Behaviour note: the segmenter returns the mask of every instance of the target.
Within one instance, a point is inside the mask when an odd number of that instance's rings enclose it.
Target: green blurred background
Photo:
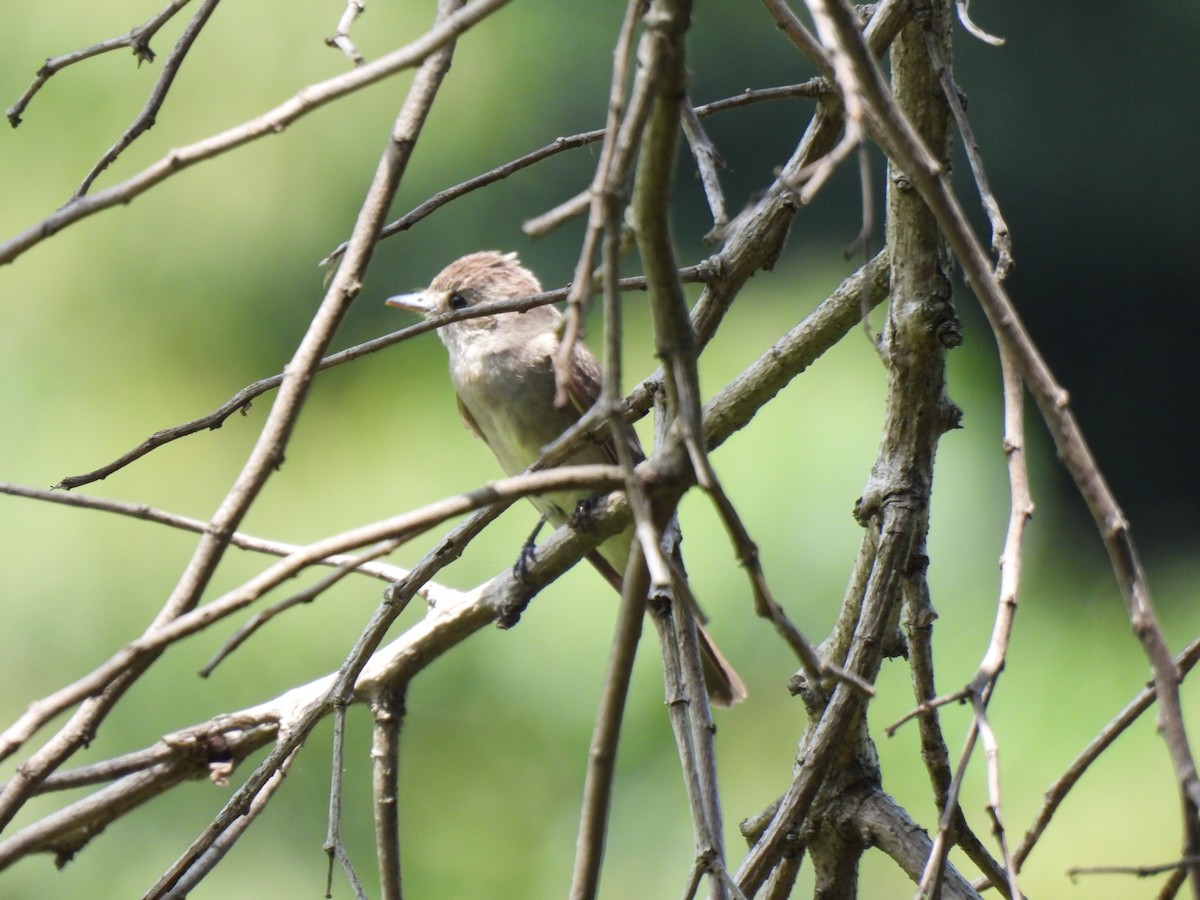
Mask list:
[[[1195,635],[1200,488],[1188,478],[1200,373],[1189,327],[1196,272],[1195,47],[1200,15],[1194,4],[1047,6],[1027,1],[976,7],[979,24],[1009,39],[999,50],[959,37],[957,75],[1017,247],[1011,290],[1059,375],[1138,534],[1174,649]],[[0,271],[0,479],[42,487],[110,460],[156,430],[208,412],[249,381],[280,371],[321,297],[319,259],[346,236],[410,76],[404,75],[308,117],[277,136],[179,175],[140,199],[69,228]],[[514,631],[487,630],[438,663],[412,686],[403,743],[402,851],[411,897],[558,897],[568,881],[584,762],[614,609],[600,580],[581,569],[540,596]],[[1099,543],[1032,413],[1029,438],[1037,515],[1029,533],[1025,584],[1009,664],[993,703],[1010,837],[1018,840],[1054,777],[1148,677]],[[463,490],[497,474],[493,460],[457,423],[439,342],[429,336],[321,375],[286,457],[243,529],[300,543]],[[850,511],[872,464],[882,412],[884,373],[860,332],[821,360],[714,456],[720,473],[753,532],[776,594],[816,640],[830,627],[858,541]],[[4,625],[0,632],[0,720],[82,674],[139,633],[161,604],[194,546],[194,537],[138,522],[0,496]],[[620,4],[516,4],[464,39],[395,205],[399,214],[438,190],[602,119]],[[950,691],[972,675],[991,630],[1007,502],[994,348],[969,295],[959,294],[968,342],[951,356],[951,390],[966,424],[941,443],[931,539],[940,687]],[[223,710],[248,705],[336,667],[379,599],[378,583],[356,580],[275,622],[205,681],[193,673],[229,632],[222,627],[173,649],[121,704],[79,763],[106,758]],[[249,118],[346,66],[323,42],[341,11],[338,4],[220,6],[193,51],[154,127],[99,182],[110,185],[179,146]],[[721,645],[747,679],[752,699],[718,719],[730,858],[741,857],[736,825],[784,789],[803,715],[782,687],[794,664],[767,625],[751,617],[748,591],[705,500],[688,496],[683,511],[689,567]],[[378,249],[363,292],[335,343],[342,348],[408,323],[380,301],[425,283],[444,262],[476,248],[514,249],[554,287],[571,277],[579,223],[532,244],[519,225],[584,187],[596,154],[581,149],[451,205]],[[1177,805],[1165,753],[1147,716],[1086,777],[1027,864],[1021,886],[1032,896],[1130,897],[1127,880],[1067,880],[1068,865],[1165,862],[1178,852]],[[0,234],[8,238],[57,208],[140,109],[159,70],[120,51],[53,77],[15,130],[0,135]],[[687,874],[691,836],[652,643],[643,649],[623,743],[604,896],[676,897]],[[719,389],[853,269],[840,252],[858,229],[857,183],[847,171],[801,215],[777,272],[753,279],[702,363],[706,393]],[[227,792],[198,782],[112,826],[61,873],[40,857],[0,874],[0,897],[137,897],[217,811]],[[330,730],[320,729],[268,811],[195,897],[319,896],[323,889]],[[159,451],[87,492],[207,518],[240,467],[272,398],[264,396],[247,416]],[[690,56],[696,103],[811,76],[756,4],[699,4]],[[43,59],[115,35],[159,9],[133,0],[96,4],[8,4],[0,15],[0,103],[13,103]],[[707,124],[728,165],[724,178],[733,210],[766,184],[804,128],[810,106],[799,101],[733,111]],[[352,712],[347,836],[361,875],[373,885],[366,713]],[[443,579],[467,587],[507,566],[535,516],[515,507]],[[935,821],[912,727],[880,745],[887,787],[928,827]],[[425,6],[372,3],[353,31],[369,59],[421,34],[432,13]],[[703,199],[685,164],[675,221],[681,260],[707,256]],[[889,723],[912,705],[905,667],[885,669],[873,719]],[[641,297],[628,300],[629,380],[652,369]],[[909,888],[888,860],[868,855],[863,896],[905,896]],[[258,571],[264,561],[231,551],[208,597]],[[983,766],[974,763],[963,804],[983,834]],[[944,714],[952,754],[969,720],[957,706]],[[153,42],[161,62],[183,23],[175,22]],[[434,534],[393,556],[409,564],[436,538]],[[62,802],[55,796],[32,804],[22,823]]]

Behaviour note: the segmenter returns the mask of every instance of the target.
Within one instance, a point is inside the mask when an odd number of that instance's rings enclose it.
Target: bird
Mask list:
[[[567,403],[556,403],[557,386],[554,361],[559,349],[563,315],[553,305],[544,305],[521,311],[466,318],[444,324],[436,330],[448,353],[450,374],[462,423],[489,447],[508,476],[519,474],[540,458],[544,450],[588,412],[600,396],[603,374],[598,360],[582,342],[573,343],[564,386]],[[525,297],[543,292],[538,278],[511,253],[480,251],[463,256],[445,267],[424,290],[390,297],[384,303],[429,318],[495,301]],[[699,631],[705,680],[710,700],[717,705],[730,706],[747,696],[744,684],[701,626]],[[614,588],[620,591],[633,539],[632,527],[606,540],[588,559]],[[533,495],[530,499],[546,519],[557,527],[567,521],[580,502],[590,499],[584,490]],[[611,437],[606,442],[590,444],[577,451],[563,465],[617,463],[617,449]],[[629,448],[635,463],[645,458],[635,435]]]

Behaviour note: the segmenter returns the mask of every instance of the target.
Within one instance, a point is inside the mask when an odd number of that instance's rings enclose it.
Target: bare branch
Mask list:
[[[1002,283],[1007,277],[1014,263],[1011,235],[987,176],[978,144],[966,112],[960,92],[931,35],[927,34],[927,49],[930,54],[932,64],[937,68],[945,97],[954,116],[979,194],[982,205],[991,225],[992,233],[991,247],[995,258],[995,278]],[[960,14],[965,15],[965,0],[960,0]]]
[[[633,542],[604,680],[604,684],[590,745],[579,828],[577,834],[570,895],[573,900],[595,897],[597,893],[606,838],[613,782],[615,777],[616,753],[636,650],[644,622],[649,580],[640,543]]]
[[[364,63],[364,59],[357,49],[349,36],[349,32],[357,18],[365,12],[365,3],[361,0],[347,0],[347,6],[340,19],[334,34],[326,39],[327,45],[341,50],[351,64],[357,67]]]
[[[209,522],[157,509],[144,505],[77,494],[67,494],[0,482],[0,493],[80,508],[111,512],[196,533],[203,533],[211,527]],[[406,575],[406,570],[393,565],[373,562],[369,559],[335,554],[316,563],[363,574],[390,582],[398,580]],[[302,549],[297,545],[258,537],[235,531],[230,538],[230,544],[241,549],[278,556],[287,556]]]
[[[212,14],[219,0],[202,0],[201,6],[186,27],[167,58],[162,71],[143,110],[118,140],[100,159],[87,174],[70,199],[74,201],[86,194],[98,176],[132,143],[155,124],[157,114],[166,99],[175,78],[194,42]]]
[[[21,123],[23,113],[36,94],[53,75],[69,66],[101,54],[125,47],[131,47],[139,63],[152,62],[156,56],[148,44],[160,28],[191,0],[172,0],[161,11],[141,26],[136,27],[126,34],[61,56],[48,59],[38,71],[33,82],[13,105],[6,110],[6,115],[14,129]]]
[[[405,712],[404,690],[383,690],[371,703],[374,724],[371,754],[373,770],[372,787],[375,815],[376,847],[382,897],[386,900],[402,900],[401,881],[399,831],[399,736]]]
[[[1125,706],[1075,758],[1058,779],[1045,791],[1043,804],[1013,855],[1016,865],[1020,867],[1036,845],[1063,801],[1087,770],[1154,702],[1156,695],[1154,685],[1146,687]],[[1182,676],[1190,672],[1200,660],[1200,639],[1195,639],[1176,657],[1175,662]]]
[[[696,163],[704,191],[713,219],[714,226],[724,226],[728,221],[723,192],[720,185],[718,170],[724,163],[712,142],[705,132],[695,109],[690,101],[684,105],[682,123],[683,130]]]
[[[324,847],[329,859],[326,893],[331,898],[335,863],[340,864],[346,879],[358,900],[367,900],[366,894],[351,861],[341,836],[343,781],[345,766],[345,730],[347,702],[341,702],[341,697],[335,697],[333,711],[333,737],[330,797],[327,835]]]
[[[32,247],[78,221],[117,205],[127,204],[159,183],[185,169],[259,139],[280,133],[297,120],[331,102],[420,63],[432,54],[454,41],[458,36],[506,4],[510,0],[476,0],[410,44],[352,71],[306,87],[279,106],[234,128],[177,149],[139,173],[109,188],[74,200],[21,233],[0,244],[0,264],[10,263]]]
[[[490,483],[479,489],[417,510],[344,532],[300,548],[239,587],[195,609],[153,626],[86,677],[29,707],[25,713],[0,736],[0,758],[8,757],[51,718],[109,687],[125,673],[177,641],[199,631],[241,609],[305,567],[331,555],[400,536],[410,537],[452,517],[499,502],[510,502],[530,494],[570,487],[611,490],[624,484],[619,469],[608,466],[574,466],[527,474]]]
[[[960,22],[967,31],[978,39],[993,46],[1001,46],[1005,43],[1005,39],[990,34],[976,25],[970,17],[968,7],[971,0],[956,0],[956,5]]]
[[[361,285],[377,235],[441,80],[447,71],[456,31],[448,26],[465,28],[472,19],[451,14],[459,0],[444,0],[439,7],[439,25],[411,47],[434,43],[419,71],[402,106],[357,219],[346,258],[337,271],[316,314],[285,371],[276,401],[242,470],[220,504],[175,587],[145,634],[152,644],[167,627],[193,611],[228,546],[230,537],[281,460],[322,356]],[[100,689],[67,701],[62,691],[45,706],[82,704],[54,737],[25,762],[0,796],[0,827],[8,823],[38,783],[88,741],[123,693],[152,665],[168,642],[127,653],[129,658],[119,670],[99,679]],[[6,755],[19,745],[24,728],[7,731],[0,754]],[[468,12],[490,10],[489,0],[479,0]],[[27,713],[21,719],[37,728],[42,724]],[[9,734],[18,738],[16,744],[6,739]],[[182,868],[175,873],[171,881],[183,875]]]
[[[194,420],[156,432],[140,444],[111,462],[93,471],[63,478],[54,488],[69,490],[104,479],[158,448],[179,439],[202,431],[219,429],[235,413],[246,413],[256,398],[279,387],[284,377],[280,374],[261,379],[241,389],[231,398],[211,413]],[[325,357],[317,365],[318,372],[359,358],[461,319],[527,309],[563,300],[570,291],[567,287],[524,298],[492,302],[423,321]],[[703,281],[710,272],[710,267],[702,263],[679,270],[679,277],[685,284]],[[645,277],[635,276],[620,279],[619,290],[646,290]],[[64,499],[53,502],[70,502]]]
[[[597,129],[565,137],[558,137],[551,143],[511,161],[435,194],[401,217],[385,226],[380,235],[381,239],[406,231],[439,208],[466,194],[501,180],[514,173],[567,150],[579,148],[599,141],[604,137],[605,129]],[[822,79],[811,79],[803,83],[758,89],[749,89],[735,96],[711,102],[695,108],[696,117],[702,118],[721,112],[760,102],[799,98],[818,98],[829,92],[828,84]],[[562,206],[526,223],[525,230],[533,236],[552,231],[559,216],[569,219],[584,213],[591,200],[585,191],[568,201]],[[342,255],[346,245],[342,243],[318,263],[324,267]]]

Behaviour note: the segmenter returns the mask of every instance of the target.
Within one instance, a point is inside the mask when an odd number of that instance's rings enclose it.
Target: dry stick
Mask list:
[[[283,444],[298,413],[303,391],[314,375],[323,351],[358,290],[378,234],[442,80],[449,67],[455,41],[449,40],[428,56],[421,65],[399,112],[358,217],[347,256],[335,274],[326,296],[291,365],[286,369],[279,397],[269,416],[259,445],[265,448],[264,462],[276,463],[281,457]],[[194,843],[156,885],[156,890],[168,889],[195,864],[198,851],[208,843],[208,834],[201,841]],[[461,0],[439,0],[434,31],[452,21],[461,11]],[[335,707],[342,702],[357,673],[340,675],[330,696]],[[287,409],[283,401],[293,380],[301,386],[294,411]],[[278,439],[271,433],[272,421],[282,404],[287,422]],[[256,471],[248,464],[247,481],[261,485],[270,469],[263,468]],[[363,664],[376,645],[360,641],[354,649],[364,652]],[[335,782],[331,811],[335,810],[339,792]],[[484,7],[486,3],[482,0],[472,8]],[[239,485],[235,485],[230,497],[237,493]],[[241,508],[243,513],[252,495]]]
[[[132,143],[155,124],[157,114],[165,100],[175,78],[193,44],[215,9],[219,0],[203,0],[202,4],[183,31],[164,64],[163,69],[142,111],[117,141],[97,162],[85,177],[70,199],[74,201],[86,194],[98,176]]]
[[[592,736],[569,897],[573,900],[591,900],[597,896],[607,828],[616,760],[616,751],[637,647],[644,623],[649,580],[640,542],[633,542],[623,584],[623,589],[605,674],[603,691]]]
[[[978,39],[993,46],[1000,46],[1005,43],[1005,39],[990,34],[977,26],[970,18],[968,9],[970,0],[955,0],[959,19],[964,28],[971,34]]]
[[[642,629],[649,574],[641,547],[633,544],[622,583],[622,597],[589,752],[570,894],[571,900],[586,900],[597,895],[607,830],[618,743],[637,645]],[[621,314],[618,290],[620,239],[620,202],[615,194],[606,194],[607,214],[604,226],[603,261],[603,290],[605,317],[604,367],[601,398],[598,404],[600,417],[607,418],[626,485],[635,484],[629,427],[620,418],[621,378]],[[639,492],[635,498],[644,504],[644,496]],[[627,17],[634,15],[632,6],[627,9]]]
[[[606,505],[604,516],[586,535],[565,526],[540,545],[538,558],[528,569],[523,583],[517,583],[509,570],[488,585],[467,594],[447,593],[424,619],[364,665],[374,641],[380,639],[404,601],[437,570],[455,559],[462,549],[505,504],[497,503],[460,525],[419,563],[411,575],[385,602],[351,656],[352,664],[362,671],[355,684],[356,694],[367,698],[392,685],[405,682],[433,660],[475,632],[498,619],[514,592],[540,590],[608,536],[621,530],[629,518],[619,519],[620,503]],[[207,775],[212,746],[226,745],[236,762],[278,735],[277,745],[271,756],[251,776],[194,847],[199,852],[242,814],[279,762],[296,749],[319,720],[332,710],[331,696],[339,673],[334,673],[251,709],[218,717],[213,723],[164,737],[161,748],[123,757],[108,764],[66,774],[55,787],[66,787],[119,768],[138,770],[165,760],[192,767],[198,757]],[[14,849],[19,844],[27,845],[25,830],[0,844],[0,865],[12,860],[14,854],[42,848]],[[127,810],[120,798],[102,800],[98,808],[108,821]],[[50,790],[49,778],[42,788]]]
[[[435,194],[404,215],[385,226],[381,233],[381,239],[407,230],[440,207],[468,193],[501,180],[516,172],[564,151],[588,145],[602,139],[606,129],[597,129],[565,137],[558,137],[551,143],[525,155]],[[695,108],[696,117],[702,118],[724,111],[759,102],[798,98],[817,98],[829,92],[828,83],[818,77],[802,83],[759,89],[748,89],[737,95],[708,103]],[[346,248],[343,243],[320,261],[319,266],[324,266],[340,257]],[[583,214],[590,200],[586,194],[581,194],[573,201],[580,206],[571,215]],[[532,233],[542,233],[537,218],[526,224]]]
[[[1014,263],[1011,235],[987,176],[977,140],[966,113],[960,92],[950,69],[946,66],[932,34],[926,31],[926,48],[932,63],[938,72],[943,92],[954,116],[978,191],[981,203],[988,218],[992,231],[991,247],[995,258],[994,275],[998,282],[1005,281]],[[960,15],[965,17],[965,3],[960,0]]]
[[[29,103],[41,88],[54,74],[71,65],[100,54],[125,47],[131,47],[139,62],[152,62],[155,56],[148,43],[161,27],[191,0],[171,0],[166,7],[144,24],[133,29],[125,35],[105,41],[80,50],[47,60],[37,72],[34,80],[13,106],[8,108],[6,115],[14,129],[22,122],[21,117]]]
[[[378,544],[366,552],[348,558],[336,565],[334,571],[307,588],[294,594],[258,613],[233,633],[201,668],[198,673],[202,677],[209,677],[217,666],[256,632],[280,614],[297,606],[311,602],[331,588],[348,575],[360,570],[362,566],[373,560],[392,552],[404,543],[405,538],[394,538]],[[399,580],[393,576],[390,581]]]
[[[930,849],[930,842],[924,831],[895,800],[878,787],[867,786],[850,790],[840,806],[855,809],[846,826],[856,828],[870,844],[895,860],[910,878],[917,879]],[[980,896],[961,874],[953,870],[940,886],[939,900],[981,900]]]
[[[993,822],[993,832],[1003,857],[1008,893],[1015,900],[1022,897],[1017,880],[1017,870],[1010,851],[1005,827],[1003,823],[999,769],[999,745],[987,715],[986,709],[991,693],[991,688],[972,697],[974,720],[984,752],[987,774],[988,800],[987,810]]]
[[[229,538],[272,472],[277,468],[323,352],[359,288],[374,242],[374,237],[390,203],[431,99],[426,76],[419,74],[398,119],[393,140],[389,142],[356,224],[352,245],[284,375],[277,399],[243,468],[221,505],[167,602],[144,636],[150,643],[161,639],[162,630],[192,611],[229,543]],[[131,656],[126,666],[94,693],[89,692],[71,702],[81,704],[64,728],[20,768],[20,777],[10,781],[0,798],[0,827],[7,823],[36,784],[90,738],[124,691],[154,662],[164,644]]]
[[[691,454],[696,469],[698,486],[709,496],[726,530],[740,565],[745,570],[751,586],[757,615],[771,622],[784,640],[796,655],[806,676],[815,684],[842,678],[869,697],[874,693],[872,686],[824,660],[799,629],[791,622],[771,591],[761,564],[757,545],[751,537],[733,503],[726,493],[706,454]]]
[[[914,881],[942,887],[948,837],[954,841],[1008,900],[1010,896],[1005,868],[995,860],[968,824],[960,806],[949,802],[952,792],[957,798],[957,786],[950,768],[949,753],[936,711],[943,697],[933,701],[924,700],[935,695],[932,641],[933,622],[936,617],[931,604],[926,576],[923,570],[911,575],[906,585],[904,598],[912,683],[920,712],[904,717],[904,722],[913,717],[918,718],[922,759],[929,775],[936,808],[940,811],[952,810],[949,829],[940,831],[935,842],[931,842],[923,854],[921,865],[913,875]],[[890,738],[902,722],[884,729]],[[941,860],[931,873],[931,859]],[[961,692],[964,699],[970,693],[965,690]]]
[[[326,39],[326,45],[341,50],[354,67],[360,66],[364,63],[364,59],[357,49],[349,36],[349,32],[357,18],[365,12],[365,4],[360,0],[347,0],[347,6],[340,19],[334,34]]]
[[[1157,896],[1157,900],[1173,900],[1188,880],[1188,870],[1185,868],[1181,868],[1170,875]]]
[[[225,856],[237,841],[256,820],[281,786],[296,756],[294,752],[281,762],[277,770],[264,784],[248,806],[245,813],[230,823],[221,835],[215,839],[210,847],[164,897],[168,900],[186,900],[192,890],[198,886]]]
[[[80,508],[109,512],[197,533],[203,533],[211,525],[207,521],[177,514],[140,504],[76,494],[67,494],[0,481],[0,493]],[[230,538],[230,544],[241,549],[277,556],[286,556],[299,550],[298,545],[258,537],[241,532],[235,532]],[[394,565],[364,561],[351,569],[355,572],[387,581],[394,581],[404,576],[406,570]],[[362,557],[335,555],[322,560],[318,564],[339,567],[345,566]]]
[[[1143,878],[1187,868],[1200,864],[1200,858],[1187,858],[1163,864],[1136,866],[1117,866],[1105,865],[1072,867],[1067,870],[1067,875],[1073,879],[1082,874],[1125,874]]]
[[[358,900],[367,900],[363,887],[350,859],[341,835],[345,740],[346,707],[349,701],[338,697],[334,699],[333,714],[333,731],[330,798],[326,839],[323,848],[328,856],[326,897],[333,897],[332,893],[335,864],[340,863],[346,879]]]
[[[10,263],[32,247],[78,221],[111,207],[128,203],[159,183],[185,169],[259,139],[280,133],[297,120],[327,104],[415,65],[506,4],[510,0],[476,0],[410,44],[349,72],[305,87],[287,101],[249,121],[220,133],[171,151],[162,159],[122,182],[71,202],[0,245],[0,264]]]
[[[777,28],[782,31],[792,44],[814,64],[828,81],[832,82],[834,74],[831,62],[826,50],[804,25],[785,0],[762,0],[774,20]]]
[[[703,430],[697,362],[698,349],[675,259],[669,225],[671,186],[687,89],[686,35],[692,13],[690,0],[654,0],[644,17],[645,31],[639,50],[639,83],[646,76],[647,117],[641,137],[633,200],[637,245],[649,286],[656,355],[662,361],[666,399],[665,427],[677,430],[686,451],[694,457],[703,455]],[[690,610],[677,590],[668,620],[662,622],[664,656],[682,655],[684,686],[691,696],[670,706],[692,811],[698,857],[708,861],[710,874],[725,870],[722,821],[711,713],[701,674],[695,622]],[[676,493],[654,511],[660,522],[670,519],[681,495]],[[712,895],[719,900],[728,896],[724,877],[712,877]],[[672,452],[669,445],[655,454]]]
[[[918,502],[915,507],[890,502],[869,505],[878,509],[880,537],[857,628],[858,637],[852,644],[846,668],[870,678],[879,664],[880,642],[892,615],[890,598],[896,596],[901,572],[908,568],[916,535],[924,531],[925,520],[924,507]],[[823,714],[809,733],[802,751],[805,755],[805,764],[788,792],[772,825],[753,849],[739,872],[739,879],[744,888],[753,889],[760,885],[783,852],[786,835],[806,814],[824,777],[825,771],[852,718],[859,712],[858,700],[840,685],[826,706]],[[910,384],[924,399],[923,417],[930,417],[928,435],[912,435],[922,441],[911,449],[928,457],[934,436],[945,426],[939,424],[941,399],[929,397],[924,372],[915,372]],[[918,423],[908,422],[897,411],[896,419],[907,431],[916,428]],[[864,539],[864,556],[873,552],[869,540]],[[930,359],[930,365],[940,367],[939,361]]]
[[[784,854],[789,835],[810,809],[836,751],[840,748],[851,719],[860,708],[860,696],[841,683],[834,689],[823,714],[806,736],[804,764],[785,794],[771,823],[744,859],[736,875],[741,890],[752,895],[763,884],[775,864]],[[885,511],[878,551],[868,584],[858,628],[859,639],[854,642],[845,664],[847,670],[870,680],[875,669],[889,619],[888,605],[882,599],[895,594],[911,551],[909,537],[916,526],[914,510],[889,506]]]
[[[554,403],[561,406],[567,403],[568,373],[576,344],[580,337],[587,303],[592,295],[592,272],[610,210],[622,211],[629,170],[646,113],[644,73],[640,72],[634,83],[627,108],[624,98],[635,29],[642,2],[629,0],[614,52],[614,61],[604,138],[593,178],[587,194],[588,220],[567,301],[566,320],[554,362],[557,388]],[[647,562],[654,567],[654,548],[649,548]],[[523,227],[527,234],[533,234],[527,222]]]
[[[1010,347],[1024,380],[1042,412],[1063,462],[1092,513],[1108,553],[1134,631],[1151,666],[1160,701],[1162,730],[1183,803],[1184,857],[1200,857],[1200,781],[1184,723],[1179,695],[1178,674],[1157,617],[1129,524],[1098,467],[1076,419],[1069,409],[1067,394],[1054,377],[1028,333],[1005,290],[992,274],[991,263],[971,228],[941,168],[889,96],[881,76],[855,30],[846,27],[844,37],[854,57],[854,78],[883,127],[875,137],[912,178],[914,185],[937,218],[973,292],[979,300],[999,341]],[[1200,897],[1200,866],[1189,867],[1194,894]]]
[[[58,789],[85,786],[111,780],[112,784],[47,815],[0,841],[0,870],[33,853],[50,852],[63,857],[76,853],[111,823],[184,781],[207,778],[222,786],[233,769],[277,733],[278,725],[252,713],[218,717],[219,723],[210,723],[175,734],[165,736],[153,747],[68,773],[54,787]]]
[[[257,397],[278,387],[282,381],[282,375],[273,375],[247,385],[217,409],[197,419],[156,432],[137,446],[106,465],[89,472],[63,478],[54,488],[70,490],[105,478],[160,447],[201,431],[219,429],[226,420],[239,411],[245,413]],[[356,345],[323,358],[318,365],[318,371],[346,363],[461,319],[524,310],[565,299],[570,287],[521,298],[491,302],[419,322],[390,334]],[[710,267],[703,263],[680,269],[680,278],[685,283],[693,283],[706,278]],[[621,290],[645,290],[645,277],[634,276],[621,279],[619,286]]]
[[[1005,405],[1004,449],[1007,457],[1011,499],[1008,529],[1001,557],[1001,588],[995,623],[989,645],[972,682],[955,697],[970,696],[975,710],[977,722],[969,728],[962,756],[941,807],[939,829],[919,887],[920,892],[929,891],[940,879],[949,851],[951,837],[960,819],[959,798],[963,778],[977,735],[984,739],[988,771],[989,801],[994,819],[999,824],[999,775],[994,740],[985,718],[986,702],[1003,668],[1017,607],[1024,533],[1033,511],[1024,452],[1023,385],[1009,350],[1002,346],[1000,351]],[[1003,843],[1005,857],[1008,896],[1019,896],[1015,878],[1019,865]]]
[[[156,655],[172,643],[197,632],[243,608],[311,564],[326,557],[401,535],[413,536],[449,518],[488,507],[466,523],[476,529],[452,532],[452,536],[473,535],[504,506],[531,494],[572,487],[598,491],[614,490],[624,484],[620,470],[610,466],[574,466],[524,474],[490,483],[478,489],[415,510],[331,536],[299,549],[238,587],[192,611],[152,629],[117,652],[111,659],[74,683],[33,704],[0,737],[0,759],[8,756],[50,719],[87,697],[105,692],[122,672]],[[462,551],[454,542],[438,549],[439,556],[449,563],[453,550]],[[406,578],[415,581],[414,591],[428,579],[420,577],[415,567]]]
[[[160,881],[160,886],[168,883],[244,810],[283,758],[300,746],[322,718],[332,710],[335,700],[353,689],[364,690],[363,681],[392,684],[405,682],[431,660],[501,616],[510,596],[519,591],[536,591],[566,571],[585,554],[624,526],[617,503],[606,507],[604,516],[586,536],[565,525],[539,547],[538,558],[528,567],[520,585],[510,570],[472,594],[475,600],[462,603],[432,621],[426,619],[397,641],[397,650],[381,660],[371,658],[395,618],[397,607],[434,573],[457,557],[463,545],[475,536],[504,504],[497,504],[457,527],[445,541],[422,559],[407,579],[388,592],[339,671],[315,684],[305,695],[270,754],[251,774],[208,827]],[[367,665],[374,662],[371,672],[366,672]]]
[[[1063,801],[1087,770],[1115,741],[1134,722],[1155,703],[1156,692],[1152,685],[1146,687],[1125,706],[1075,758],[1060,777],[1045,792],[1042,806],[1013,855],[1018,868],[1022,865],[1039,840]],[[1183,678],[1200,660],[1200,638],[1194,640],[1176,657],[1175,662]]]
[[[713,220],[714,227],[724,226],[728,221],[728,216],[717,170],[724,166],[724,162],[702,126],[698,115],[690,100],[683,105],[682,126],[698,170],[704,192]]]
[[[399,834],[399,766],[400,732],[405,712],[404,688],[400,687],[386,688],[371,700],[371,709],[374,720],[373,737],[371,750],[376,848],[382,898],[386,900],[402,900]]]

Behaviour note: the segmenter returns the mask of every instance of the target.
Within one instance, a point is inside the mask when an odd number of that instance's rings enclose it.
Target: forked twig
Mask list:
[[[1069,406],[1068,394],[1057,382],[993,271],[992,263],[975,236],[945,176],[944,169],[921,140],[903,113],[898,109],[848,13],[835,5],[839,11],[838,35],[853,63],[850,72],[854,90],[863,94],[881,130],[872,134],[909,177],[937,220],[999,342],[1007,345],[1049,428],[1061,458],[1093,516],[1105,546],[1134,631],[1151,666],[1159,698],[1163,739],[1170,753],[1183,806],[1184,856],[1200,856],[1200,781],[1182,713],[1177,670],[1158,619],[1129,525],[1103,475]],[[1200,880],[1200,866],[1191,869],[1192,878]]]
[[[354,44],[349,35],[350,30],[357,18],[365,12],[365,3],[361,0],[347,0],[347,5],[337,25],[335,33],[326,39],[326,45],[341,50],[353,66],[361,66],[364,62],[364,58]]]
[[[155,55],[148,44],[160,28],[191,0],[171,0],[162,10],[148,21],[125,34],[76,51],[46,60],[30,85],[17,101],[6,110],[6,116],[14,128],[20,125],[24,111],[37,93],[54,74],[72,65],[101,54],[126,47],[131,47],[139,63],[154,61]]]
[[[157,114],[166,99],[175,78],[193,44],[215,9],[219,0],[202,0],[201,5],[182,33],[165,62],[161,73],[142,111],[117,141],[99,160],[88,173],[72,195],[71,200],[76,200],[86,194],[98,176],[132,143],[155,124]]]
[[[122,182],[73,201],[6,241],[0,243],[0,264],[10,263],[34,246],[64,229],[92,215],[118,205],[127,204],[153,187],[187,168],[262,138],[278,134],[294,122],[323,106],[420,63],[506,4],[510,0],[475,0],[408,45],[344,74],[307,86],[280,105],[246,122],[218,134],[172,150],[163,158]]]

